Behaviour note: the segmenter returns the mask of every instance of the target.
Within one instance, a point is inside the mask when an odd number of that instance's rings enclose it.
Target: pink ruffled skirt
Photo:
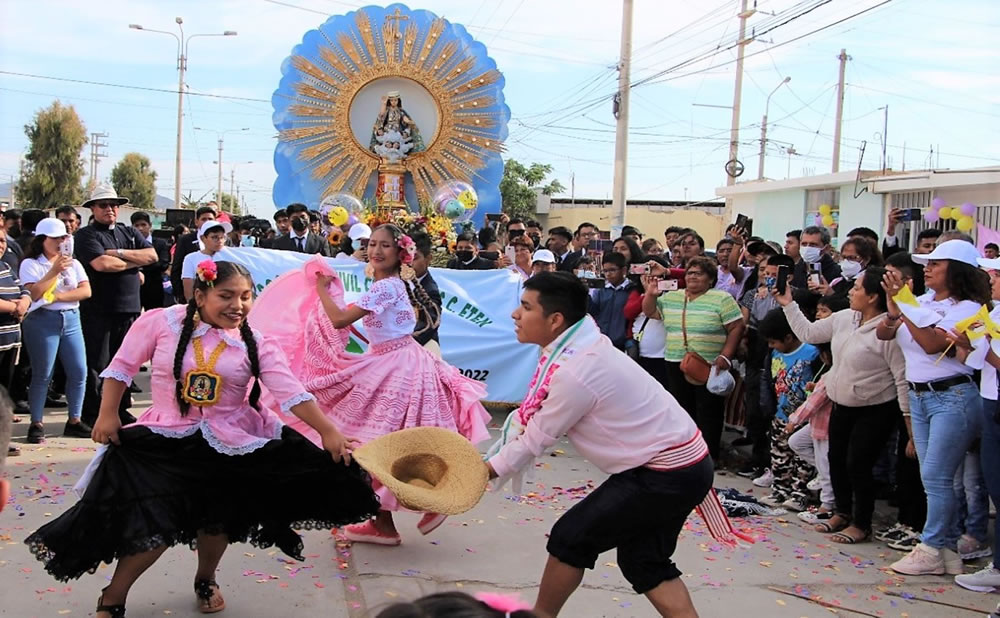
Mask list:
[[[308,339],[302,381],[306,389],[315,396],[321,408],[343,434],[364,443],[383,435],[406,428],[422,426],[442,427],[456,431],[475,444],[490,438],[487,427],[491,418],[480,402],[486,395],[485,385],[462,375],[458,370],[432,355],[409,336],[371,345],[365,354],[354,355],[343,352],[346,336],[326,320],[315,320],[315,336]],[[400,508],[395,498],[375,481],[374,486],[385,510],[396,510]],[[317,433],[297,419],[288,424],[315,442],[321,441]]]

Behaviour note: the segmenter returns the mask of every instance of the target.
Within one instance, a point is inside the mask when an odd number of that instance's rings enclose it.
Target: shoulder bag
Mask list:
[[[684,342],[685,354],[680,364],[680,369],[689,383],[696,385],[705,385],[709,379],[711,364],[695,352],[690,350],[686,331],[686,311],[688,303],[688,299],[685,291],[684,306],[682,312],[682,331]]]

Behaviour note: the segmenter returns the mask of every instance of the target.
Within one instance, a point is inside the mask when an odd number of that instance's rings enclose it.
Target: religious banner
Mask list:
[[[442,317],[439,333],[443,359],[468,377],[486,383],[488,401],[518,403],[523,396],[537,361],[537,346],[519,344],[515,336],[511,314],[520,302],[521,278],[509,270],[465,271],[431,268],[431,273],[438,285],[442,296]],[[216,260],[235,262],[244,265],[251,273],[258,293],[279,276],[302,266],[312,255],[295,252],[253,248],[226,248],[217,255]],[[341,259],[328,258],[328,262],[343,282],[346,303],[355,303],[373,282],[364,275],[364,264],[349,258]],[[353,327],[348,352],[361,353],[367,348],[367,338],[360,320]]]

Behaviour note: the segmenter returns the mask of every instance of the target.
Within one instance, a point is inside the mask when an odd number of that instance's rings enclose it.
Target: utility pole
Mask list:
[[[832,172],[835,173],[839,171],[843,113],[843,108],[845,92],[845,81],[846,61],[851,58],[846,54],[846,49],[842,49],[838,57],[840,61],[836,113],[833,158],[832,163]]]
[[[887,104],[884,108],[884,123],[882,137],[882,173],[884,174],[887,169],[887,128],[889,107]]]
[[[109,144],[99,141],[110,136],[106,133],[91,133],[91,138],[90,142],[91,146],[90,163],[90,175],[88,187],[91,191],[97,184],[97,176],[99,164],[99,159],[108,157],[106,153],[99,150],[102,148],[106,148]]]
[[[623,15],[619,69],[618,92],[614,100],[614,112],[616,119],[615,160],[614,166],[613,205],[615,213],[614,223],[620,227],[625,225],[626,195],[627,149],[630,88],[630,69],[632,42],[632,30],[633,0],[623,0]]]
[[[784,85],[790,82],[791,77],[787,76],[782,81],[768,96],[766,100],[765,109],[761,125],[761,141],[758,168],[758,180],[763,180],[766,154],[767,130],[767,121],[770,98]]]
[[[742,88],[745,47],[749,42],[746,38],[746,20],[755,13],[756,9],[748,9],[748,0],[741,0],[741,10],[738,16],[740,20],[738,39],[738,45],[736,69],[736,73],[732,111],[729,157],[726,167],[726,183],[728,187],[735,184],[736,177],[733,173],[738,171],[730,166],[735,166],[738,161],[738,151],[741,97]],[[731,216],[732,198],[726,197],[726,217]]]
[[[235,167],[231,168],[230,189],[230,195],[235,198]],[[235,199],[234,204],[234,213],[236,208],[238,208],[238,199]]]
[[[222,198],[222,163],[223,141],[221,134],[218,138],[218,177],[216,201],[221,211],[224,204]]]

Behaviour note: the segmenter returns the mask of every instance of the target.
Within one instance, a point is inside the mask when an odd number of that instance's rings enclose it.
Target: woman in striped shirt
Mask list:
[[[30,294],[20,282],[17,275],[6,262],[0,261],[0,385],[9,390],[11,386],[21,341],[21,331],[20,322],[27,313],[30,302]],[[0,256],[6,253],[8,239],[5,231],[0,227]],[[16,455],[20,452],[16,446],[8,446],[8,455]]]

